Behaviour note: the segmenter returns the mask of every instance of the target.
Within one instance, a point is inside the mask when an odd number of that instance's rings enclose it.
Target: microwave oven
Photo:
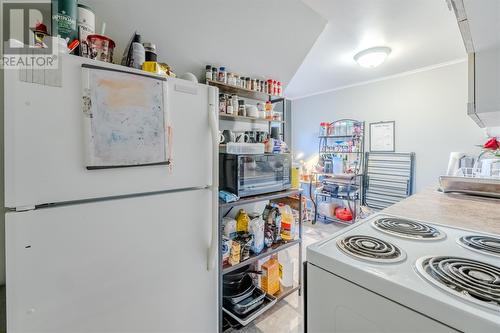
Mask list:
[[[268,154],[248,155],[219,153],[219,186],[220,190],[224,190],[235,194],[240,197],[244,197],[290,189],[291,185],[291,154]]]

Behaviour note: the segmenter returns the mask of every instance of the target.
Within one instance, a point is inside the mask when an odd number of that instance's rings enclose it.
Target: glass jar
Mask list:
[[[232,94],[231,97],[233,108],[233,113],[234,113],[238,114],[239,110],[239,100],[237,95],[236,94]]]
[[[244,100],[238,100],[238,115],[241,116],[246,116],[246,113],[245,104]]]
[[[210,65],[206,65],[206,80],[212,80],[212,66]]]
[[[232,85],[236,85],[236,79],[234,74],[232,73],[228,73],[228,77],[227,84]]]
[[[223,83],[227,83],[227,77],[225,67],[221,66],[219,69],[219,73],[218,78],[219,76],[219,81]]]
[[[213,81],[217,81],[219,80],[218,75],[218,71],[217,67],[214,66],[212,69],[212,79]]]
[[[272,95],[273,89],[273,81],[272,79],[268,79],[267,82],[267,86],[266,93]]]
[[[230,114],[232,115],[234,110],[233,103],[233,102],[232,98],[228,98],[230,97],[226,98],[226,111],[224,111],[228,114]]]
[[[219,94],[219,112],[222,113],[226,113],[226,96],[223,94]]]
[[[256,79],[252,79],[251,89],[254,91],[257,91],[257,81]]]

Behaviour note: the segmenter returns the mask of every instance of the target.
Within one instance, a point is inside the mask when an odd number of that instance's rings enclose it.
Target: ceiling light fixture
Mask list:
[[[391,52],[391,49],[388,47],[373,47],[362,51],[358,53],[354,56],[354,60],[361,66],[367,68],[373,68],[378,66],[382,64],[386,59]]]

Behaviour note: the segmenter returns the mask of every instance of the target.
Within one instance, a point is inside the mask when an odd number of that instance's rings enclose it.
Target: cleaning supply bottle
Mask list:
[[[278,256],[279,268],[280,282],[283,287],[287,288],[293,286],[293,280],[294,264],[292,259],[287,250],[284,250],[280,252],[279,251]]]
[[[236,216],[236,231],[239,232],[248,232],[248,230],[250,219],[248,215],[244,209],[240,209],[237,215]]]
[[[281,237],[284,241],[288,241],[293,240],[295,223],[292,210],[291,210],[290,206],[281,203],[277,205],[281,214]]]
[[[142,43],[141,42],[141,37],[138,33],[134,37],[134,38],[130,47],[130,57],[128,65],[128,67],[130,67],[138,69],[142,69],[142,66],[145,60],[145,49]]]

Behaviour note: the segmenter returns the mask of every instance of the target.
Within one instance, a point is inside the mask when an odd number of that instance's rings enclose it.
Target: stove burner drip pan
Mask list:
[[[380,263],[392,263],[401,261],[406,258],[406,254],[399,248],[391,243],[385,241],[374,237],[362,235],[353,235],[337,241],[338,248],[345,253],[359,259]]]
[[[464,300],[489,308],[493,310],[500,311],[500,267],[495,266],[475,260],[456,257],[440,256],[434,257],[424,257],[417,260],[416,265],[417,270],[426,280],[449,293],[453,294]]]
[[[388,234],[405,238],[420,240],[436,240],[444,238],[445,234],[434,227],[420,222],[400,218],[388,217],[384,217],[378,219],[373,222],[373,226],[377,229]]]
[[[500,238],[491,236],[475,235],[468,235],[462,237],[458,239],[458,243],[464,247],[471,250],[479,252],[485,254],[497,256],[500,256]]]

